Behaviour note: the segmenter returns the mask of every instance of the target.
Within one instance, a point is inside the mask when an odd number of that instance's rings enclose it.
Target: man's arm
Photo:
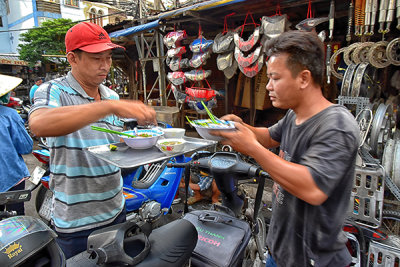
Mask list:
[[[254,127],[248,124],[244,123],[242,119],[239,117],[233,114],[227,114],[229,115],[225,115],[220,119],[224,120],[237,122],[251,130],[255,135],[257,139],[257,141],[261,144],[266,148],[273,148],[279,146],[279,142],[276,141],[272,139],[267,128],[263,127]]]
[[[290,162],[283,159],[267,149],[266,149],[259,144],[253,147],[250,151],[249,155],[256,160],[265,171],[269,173],[272,178],[282,187],[287,191],[298,198],[312,205],[321,205],[328,197],[316,184],[308,168],[303,165]]]
[[[44,137],[49,136],[60,136],[68,134],[78,130],[85,126],[109,115],[113,114],[119,117],[128,118],[136,118],[139,124],[146,123],[155,123],[155,110],[138,101],[126,100],[106,100],[104,101],[98,101],[93,103],[80,105],[68,106],[53,108],[41,108],[34,111],[29,118],[29,125],[31,130],[35,135]]]
[[[280,184],[282,187],[293,195],[312,205],[319,205],[325,201],[328,196],[319,189],[312,177],[307,167],[302,165],[286,161],[277,155],[267,149],[273,145],[279,145],[279,143],[271,138],[267,128],[258,128],[241,124],[243,123],[235,123],[237,131],[231,131],[227,132],[221,131],[215,131],[215,134],[227,138],[222,143],[232,146],[234,150],[254,158],[266,172],[270,174],[274,181]]]

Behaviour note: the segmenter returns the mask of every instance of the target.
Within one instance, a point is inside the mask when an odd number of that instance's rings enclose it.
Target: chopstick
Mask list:
[[[214,124],[218,124],[218,122],[216,121],[214,116],[207,107],[203,101],[201,101],[202,104],[205,109],[211,120]]]
[[[121,135],[128,136],[126,137],[136,138],[136,136],[129,134],[121,132],[108,129],[100,127],[95,126],[91,126],[91,129],[94,130],[103,132],[116,134]]]
[[[187,115],[186,118],[188,122],[189,122],[192,127],[194,125],[207,126],[207,123],[202,123],[195,121],[191,121],[188,117]]]

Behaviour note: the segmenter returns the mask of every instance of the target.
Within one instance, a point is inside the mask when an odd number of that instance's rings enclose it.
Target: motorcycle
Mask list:
[[[17,97],[10,96],[9,102],[5,105],[8,107],[12,107],[11,108],[17,109],[21,107],[23,103],[23,100]]]
[[[191,260],[195,266],[264,266],[266,250],[266,226],[265,221],[261,213],[261,200],[265,179],[270,176],[257,166],[244,161],[237,153],[229,152],[203,152],[193,155],[191,162],[183,163],[168,163],[167,166],[185,168],[185,182],[187,187],[190,171],[202,171],[212,175],[222,196],[222,205],[213,205],[211,210],[198,210],[187,213],[188,209],[186,204],[184,218],[194,224],[199,233],[199,238]],[[258,178],[258,186],[255,200],[239,192],[238,180],[248,180],[254,177]]]
[[[55,240],[56,236],[55,232],[39,219],[29,216],[16,216],[16,212],[8,211],[0,211],[0,262],[6,266],[52,266],[57,267],[74,266],[97,266],[105,264],[131,266],[184,266],[189,259],[197,241],[197,232],[193,225],[184,220],[178,220],[163,226],[153,231],[148,225],[140,224],[130,221],[95,231],[89,236],[87,250],[66,260],[62,251]],[[0,205],[5,205],[29,201],[31,197],[31,189],[0,193]],[[138,228],[142,229],[142,234],[135,233]]]
[[[170,168],[166,166],[168,162],[173,162],[184,163],[191,159],[181,155],[170,159],[135,168],[127,169],[121,169],[121,173],[123,178],[123,193],[125,197],[127,216],[127,220],[132,220],[136,222],[143,221],[150,221],[154,222],[171,211],[171,207],[178,189],[182,174],[182,168]],[[35,207],[37,212],[42,219],[50,224],[50,218],[52,198],[53,194],[49,189],[49,165],[50,154],[48,149],[44,144],[44,139],[40,145],[42,149],[31,152],[44,166],[37,166],[32,174],[31,181],[36,184],[40,181],[40,185],[35,200]]]

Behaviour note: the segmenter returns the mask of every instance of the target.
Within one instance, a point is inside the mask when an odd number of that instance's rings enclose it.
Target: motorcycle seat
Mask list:
[[[198,234],[193,224],[186,220],[181,219],[179,220],[173,221],[152,231],[148,238],[151,246],[150,250],[146,258],[135,266],[140,267],[148,266],[155,267],[170,267],[183,266],[188,260],[197,243]],[[124,239],[124,252],[133,258],[141,252],[145,245],[145,234],[139,234]],[[88,267],[95,267],[96,266],[97,259],[90,258],[90,253],[85,251],[67,260],[67,267],[83,266]],[[107,263],[101,266],[115,266],[115,263]]]

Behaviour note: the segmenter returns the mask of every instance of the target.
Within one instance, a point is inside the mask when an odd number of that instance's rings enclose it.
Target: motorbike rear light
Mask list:
[[[40,162],[44,164],[48,164],[49,162],[49,157],[35,152],[32,152],[32,153]]]

